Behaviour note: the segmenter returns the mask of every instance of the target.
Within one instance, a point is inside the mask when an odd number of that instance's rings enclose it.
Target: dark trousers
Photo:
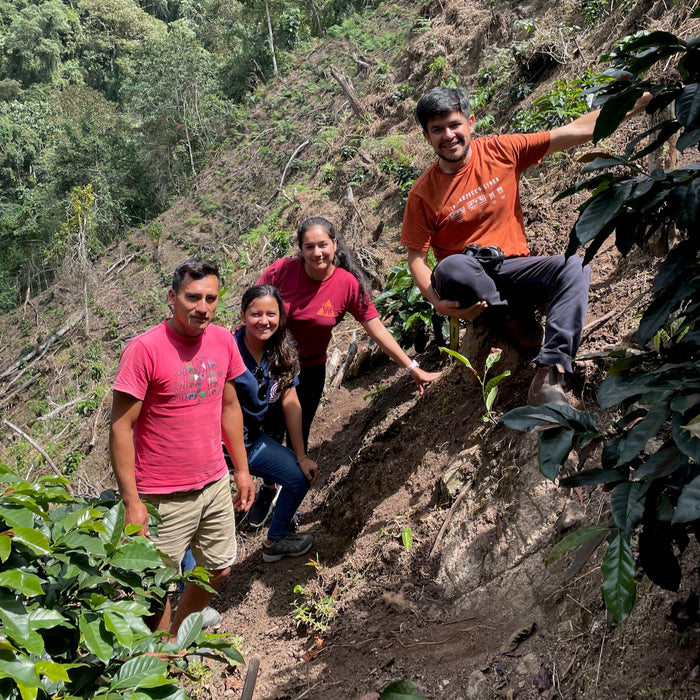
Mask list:
[[[531,256],[506,258],[498,272],[491,273],[487,285],[493,284],[493,288],[485,291],[483,275],[473,285],[478,289],[478,299],[488,298],[490,306],[495,303],[493,310],[489,308],[485,313],[494,315],[507,313],[513,316],[530,313],[537,307],[545,307],[546,319],[544,343],[534,361],[539,365],[561,365],[566,372],[573,372],[573,363],[579,344],[587,307],[591,271],[589,266],[583,266],[580,258],[575,256],[567,258],[563,255],[550,256]],[[460,274],[459,283],[468,287],[473,271],[472,263],[461,264],[456,256],[450,256],[451,265],[445,266],[450,275]],[[440,264],[435,268],[434,277],[444,284],[450,280],[441,279]]]
[[[325,364],[302,368],[298,377],[297,393],[302,411],[302,431],[305,452],[308,450],[308,440],[312,423],[322,396],[325,384]],[[264,421],[264,432],[271,437],[279,442],[285,440],[286,426],[280,401],[278,401],[270,405]],[[287,435],[287,446],[291,448],[291,442]]]

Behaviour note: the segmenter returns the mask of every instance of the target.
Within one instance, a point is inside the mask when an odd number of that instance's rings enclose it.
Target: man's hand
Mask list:
[[[314,485],[318,477],[319,469],[317,463],[312,460],[307,456],[304,456],[298,463],[299,467],[312,486]]]
[[[460,307],[460,303],[456,301],[444,300],[435,300],[433,303],[435,309],[439,314],[454,318],[469,320],[474,320],[486,309],[488,305],[486,301],[480,301],[469,307],[464,308]]]
[[[125,504],[125,525],[132,524],[140,526],[142,528],[135,534],[147,537],[150,535],[148,525],[149,518],[147,509],[144,503],[140,500],[129,504]]]
[[[246,512],[251,508],[255,499],[255,486],[248,471],[242,471],[236,470],[234,473],[234,481],[237,487],[238,492],[234,500],[234,509]]]

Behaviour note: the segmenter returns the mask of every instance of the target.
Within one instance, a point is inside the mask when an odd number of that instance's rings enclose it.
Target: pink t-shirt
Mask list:
[[[337,266],[329,277],[321,281],[314,280],[305,272],[303,259],[299,257],[278,259],[264,271],[257,283],[274,285],[281,293],[288,319],[289,332],[294,340],[299,354],[301,367],[315,366],[325,363],[327,348],[330,342],[333,328],[342,321],[347,310],[360,323],[378,317],[378,312],[368,297],[363,295],[358,281],[351,273]]]
[[[226,328],[210,324],[200,337],[188,338],[174,332],[166,321],[129,341],[120,359],[113,387],[142,401],[142,408],[134,426],[136,484],[140,494],[168,493],[202,488],[225,474],[227,469],[222,450],[221,414],[224,385],[246,371],[234,338]]]
[[[426,252],[432,245],[437,261],[455,253],[460,253],[470,244],[474,243],[482,246],[497,245],[509,256],[529,255],[525,234],[522,210],[518,190],[520,176],[526,168],[540,161],[551,144],[549,131],[532,134],[515,134],[474,139],[471,143],[471,156],[465,166],[455,173],[444,173],[436,160],[417,180],[409,194],[404,214],[401,237],[401,243],[409,249]]]

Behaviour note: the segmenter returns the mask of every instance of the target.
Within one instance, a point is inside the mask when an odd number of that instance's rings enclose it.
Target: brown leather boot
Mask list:
[[[528,393],[528,404],[532,406],[539,406],[546,403],[561,404],[569,405],[569,402],[564,392],[564,373],[555,365],[553,366],[543,366],[538,368],[530,385]]]

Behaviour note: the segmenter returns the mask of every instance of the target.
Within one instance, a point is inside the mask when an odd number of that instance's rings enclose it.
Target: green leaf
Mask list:
[[[177,645],[182,649],[189,647],[197,638],[202,630],[203,617],[201,612],[196,612],[187,616],[179,628],[177,636]]]
[[[646,491],[646,485],[640,482],[631,483],[625,482],[615,487],[610,496],[612,514],[615,524],[620,530],[624,539],[628,540],[632,532],[641,521],[644,511]]]
[[[35,668],[38,673],[44,676],[52,683],[58,682],[60,681],[69,682],[70,678],[65,667],[61,664],[53,661],[45,660],[41,660],[36,662]]]
[[[2,505],[0,508],[0,518],[5,521],[9,527],[23,527],[31,529],[33,526],[34,517],[32,512],[20,506],[6,505]]]
[[[700,476],[696,476],[692,481],[685,485],[678,499],[678,502],[672,518],[672,523],[688,523],[696,521],[700,518]]]
[[[696,416],[687,423],[681,426],[681,428],[689,432],[692,438],[696,439],[700,439],[700,415]]]
[[[140,542],[129,542],[122,547],[118,551],[112,559],[112,565],[123,568],[129,571],[141,571],[152,568],[157,568],[164,565],[161,557],[154,545],[144,541]]]
[[[407,681],[398,681],[390,684],[380,693],[379,700],[427,700],[428,696],[423,693],[414,683]]]
[[[20,683],[26,686],[32,686],[37,687],[40,683],[40,679],[35,667],[35,663],[26,657],[16,656],[4,650],[0,650],[0,678],[12,678],[15,682]]]
[[[11,569],[0,572],[0,586],[16,591],[27,597],[31,597],[43,595],[42,584],[42,580],[34,574],[18,569]]]
[[[413,533],[411,528],[407,526],[402,528],[401,533],[402,544],[407,552],[411,552],[410,551],[413,545]]]
[[[588,202],[586,207],[579,217],[574,227],[576,237],[580,244],[584,245],[595,237],[614,216],[620,209],[629,195],[632,184],[628,184],[608,189],[601,193],[592,197]]]
[[[675,107],[677,120],[686,128],[692,128],[697,126],[700,119],[700,84],[696,83],[692,83],[684,86],[680,95],[677,99]]]
[[[500,360],[502,355],[501,350],[489,353],[486,359],[485,364],[486,371],[490,370],[492,366]]]
[[[620,440],[618,460],[616,466],[625,464],[633,460],[644,447],[650,439],[654,437],[660,427],[665,421],[669,413],[669,402],[661,402],[650,407],[645,417],[634,425]]]
[[[111,634],[107,633],[101,619],[97,618],[90,620],[85,616],[79,617],[79,626],[82,638],[88,650],[104,663],[108,663],[113,653]]]
[[[23,527],[15,527],[12,532],[14,542],[20,543],[32,550],[35,554],[42,555],[49,555],[51,552],[51,547],[49,542],[43,533],[35,529]]]
[[[6,535],[0,535],[0,562],[4,563],[7,559],[11,552],[11,548],[12,540],[10,536]]]
[[[142,683],[149,683],[156,678],[164,677],[167,671],[168,665],[166,661],[157,657],[149,655],[144,655],[128,660],[120,669],[116,675],[111,686],[111,690],[118,690],[128,688],[142,687]]]
[[[476,372],[473,367],[469,359],[462,355],[458,352],[445,347],[440,347],[439,350],[448,354],[454,357],[467,366],[471,370],[476,374]]]
[[[131,626],[122,616],[109,611],[104,612],[104,621],[106,629],[114,634],[119,642],[125,647],[130,648],[133,643],[133,632]]]
[[[34,630],[43,629],[48,629],[62,625],[67,625],[68,621],[60,612],[47,608],[39,607],[29,613],[29,627]]]
[[[539,437],[540,463],[540,469],[543,475],[552,481],[555,481],[559,474],[561,467],[568,456],[572,448],[574,435],[574,431],[564,428],[551,428],[542,432]]]
[[[607,610],[611,613],[616,621],[620,622],[628,617],[634,605],[636,594],[636,585],[634,580],[635,564],[631,550],[626,540],[618,533],[608,548],[601,569],[603,576],[602,590]]]
[[[569,533],[560,540],[553,548],[546,560],[546,564],[564,555],[581,547],[594,539],[598,538],[602,539],[609,531],[608,527],[596,525],[590,525]]]

